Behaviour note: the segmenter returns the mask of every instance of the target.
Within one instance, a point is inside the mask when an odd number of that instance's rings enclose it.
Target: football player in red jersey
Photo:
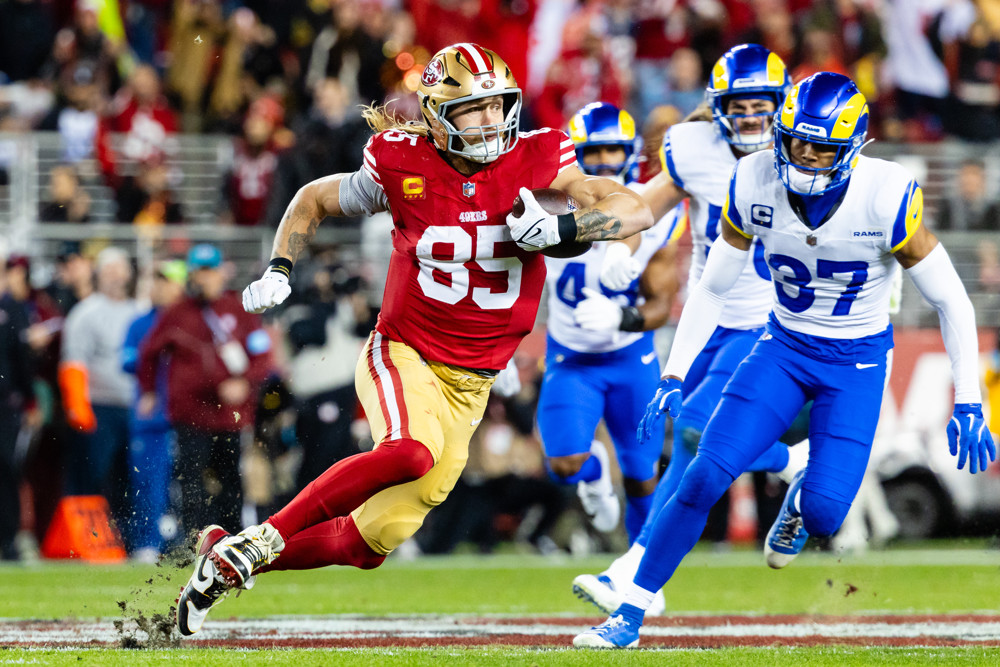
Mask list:
[[[199,630],[209,610],[233,588],[251,588],[259,572],[276,569],[304,569],[336,564],[373,569],[420,527],[427,512],[446,498],[465,465],[470,437],[483,416],[491,385],[533,325],[546,273],[540,249],[566,241],[595,241],[628,237],[653,225],[651,212],[638,195],[609,179],[585,176],[576,165],[574,145],[562,131],[518,132],[521,92],[504,61],[494,52],[466,42],[439,50],[424,70],[418,92],[425,123],[399,123],[374,107],[365,114],[376,134],[367,142],[362,170],[321,178],[301,188],[288,207],[276,233],[270,267],[244,291],[244,308],[256,314],[280,303],[289,295],[288,278],[294,263],[325,217],[390,211],[394,220],[393,245],[382,311],[356,367],[356,388],[371,425],[376,448],[336,463],[269,519],[234,536],[216,525],[203,529],[196,546],[195,571],[178,600],[178,627],[185,636]],[[581,205],[574,213],[557,216],[544,212],[529,191],[547,187],[563,190]],[[517,219],[509,213],[516,195],[524,200],[525,212]]]

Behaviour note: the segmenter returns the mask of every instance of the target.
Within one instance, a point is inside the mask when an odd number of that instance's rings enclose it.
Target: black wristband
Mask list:
[[[573,213],[568,213],[557,216],[558,228],[561,243],[576,241],[577,232],[577,224]]]
[[[292,261],[283,257],[277,257],[270,260],[268,269],[282,274],[289,278],[293,267]]]
[[[618,330],[632,332],[640,332],[645,330],[645,319],[642,313],[634,306],[622,307],[622,319]]]

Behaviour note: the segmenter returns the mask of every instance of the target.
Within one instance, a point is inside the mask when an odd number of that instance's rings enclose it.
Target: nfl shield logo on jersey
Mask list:
[[[463,183],[463,195],[466,197],[471,197],[475,196],[475,183],[469,182],[465,182],[467,183]]]

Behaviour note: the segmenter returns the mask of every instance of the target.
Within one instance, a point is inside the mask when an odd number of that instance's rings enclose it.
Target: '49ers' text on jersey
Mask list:
[[[505,220],[521,187],[531,189],[548,187],[560,172],[576,164],[573,145],[565,134],[553,129],[521,134],[515,148],[470,177],[462,175],[443,159],[429,139],[397,130],[388,130],[375,135],[365,147],[363,172],[384,192],[394,223],[393,248],[377,330],[387,337],[409,344],[426,359],[470,368],[503,369],[522,338],[533,328],[545,277],[543,255],[521,250],[514,242]]]

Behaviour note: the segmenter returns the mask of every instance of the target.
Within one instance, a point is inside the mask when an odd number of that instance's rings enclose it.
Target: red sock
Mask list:
[[[363,539],[351,516],[336,518],[305,529],[286,541],[285,546],[279,557],[271,564],[262,568],[261,572],[273,570],[302,570],[323,567],[330,565],[347,565],[365,569],[371,569],[379,566],[386,557],[373,551]]]
[[[267,520],[276,528],[286,542],[302,530],[337,517],[346,516],[373,495],[389,487],[418,479],[427,473],[434,463],[430,450],[419,442],[410,438],[383,443],[371,451],[358,454],[339,461],[308,485],[287,505]]]

